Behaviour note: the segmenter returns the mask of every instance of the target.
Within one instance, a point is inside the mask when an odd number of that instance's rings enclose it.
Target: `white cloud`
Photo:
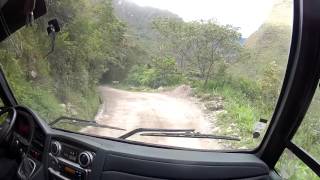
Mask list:
[[[272,8],[273,0],[129,0],[141,6],[148,6],[168,10],[182,17],[185,21],[215,19],[222,24],[230,24],[236,27],[240,27],[240,31],[244,37],[248,37],[252,33],[259,28],[259,27],[266,19]]]

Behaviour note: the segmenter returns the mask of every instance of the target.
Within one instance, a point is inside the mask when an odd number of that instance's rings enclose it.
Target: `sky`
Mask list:
[[[167,10],[174,13],[178,15],[186,21],[215,19],[222,24],[230,24],[236,27],[239,27],[241,33],[243,37],[247,37],[258,29],[262,23],[266,20],[271,11],[273,3],[273,0],[128,0],[142,6],[147,6]]]

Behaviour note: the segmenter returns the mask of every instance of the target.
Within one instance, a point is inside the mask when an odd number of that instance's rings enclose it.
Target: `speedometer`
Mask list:
[[[31,124],[28,120],[24,119],[19,119],[16,123],[16,131],[19,135],[27,140],[29,140],[31,136],[31,133],[32,129]]]

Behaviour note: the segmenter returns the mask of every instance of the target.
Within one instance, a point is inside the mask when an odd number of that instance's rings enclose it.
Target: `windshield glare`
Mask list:
[[[292,0],[264,0],[260,1],[248,0],[241,1],[231,0],[176,1],[158,0],[115,0],[93,1],[57,0],[48,2],[48,13],[34,22],[32,26],[22,28],[0,44],[0,62],[18,102],[31,108],[44,120],[56,128],[98,136],[118,138],[138,128],[146,128],[128,137],[127,140],[184,148],[217,150],[252,149],[259,145],[267,128],[280,92],[288,58],[292,27]],[[47,21],[57,19],[62,30],[54,35],[46,33]]]

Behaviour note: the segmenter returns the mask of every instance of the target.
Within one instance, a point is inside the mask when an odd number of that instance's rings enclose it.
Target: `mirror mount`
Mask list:
[[[260,119],[255,125],[253,132],[253,137],[254,139],[259,138],[262,133],[267,126],[267,124],[268,120],[264,119]]]
[[[60,27],[57,19],[53,19],[49,21],[48,22],[47,32],[48,34],[51,42],[50,45],[51,43],[51,48],[50,50],[45,57],[49,56],[50,54],[54,52],[55,46],[56,33],[60,32]]]

